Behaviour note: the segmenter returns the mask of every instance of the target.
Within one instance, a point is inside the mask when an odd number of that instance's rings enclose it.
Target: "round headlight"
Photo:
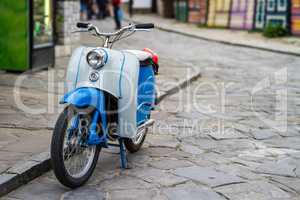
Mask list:
[[[87,63],[94,69],[98,69],[104,66],[105,62],[105,53],[103,51],[99,50],[94,50],[90,51],[87,55],[86,60],[87,58]]]

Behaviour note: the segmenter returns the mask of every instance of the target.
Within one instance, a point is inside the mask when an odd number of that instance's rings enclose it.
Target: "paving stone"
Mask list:
[[[203,150],[202,150],[195,146],[183,143],[182,142],[180,149],[181,150],[187,153],[189,153],[195,155],[201,154],[205,151]]]
[[[236,139],[247,138],[249,137],[237,131],[234,130],[236,129],[230,129],[232,128],[228,129],[227,129],[223,132],[219,131],[213,132],[209,132],[208,135],[217,140],[228,139]]]
[[[261,181],[254,181],[254,182],[235,184],[215,188],[216,191],[222,194],[231,200],[241,200],[239,199],[248,200],[254,200],[252,199],[261,200],[270,200],[279,199],[277,200],[288,199],[292,197],[287,193],[279,188],[267,182]]]
[[[16,198],[6,197],[2,197],[2,200],[20,200]]]
[[[192,111],[190,112],[181,112],[177,114],[176,113],[176,117],[186,119],[196,119],[200,120],[200,119],[204,120],[205,119],[209,119],[209,116],[205,115],[204,114],[199,112]]]
[[[60,185],[57,181],[57,180],[48,179],[46,175],[40,177],[14,191],[13,191],[7,195],[8,197],[13,198],[28,200],[43,199],[51,200],[55,200],[60,199],[63,194],[69,191],[68,189]]]
[[[124,175],[126,176],[115,176],[114,178],[107,180],[102,181],[104,182],[100,182],[98,189],[102,191],[122,190],[133,189],[146,189],[153,188],[153,185],[150,184],[144,181],[137,178],[131,177]]]
[[[153,161],[150,164],[151,168],[152,167],[164,170],[180,168],[185,167],[191,166],[194,164],[190,162],[185,160],[180,160],[173,158],[164,158],[159,160]]]
[[[151,135],[149,134],[146,139],[146,141],[149,145],[149,147],[161,147],[166,148],[164,147],[171,148],[177,148],[179,145],[179,143],[174,136],[166,135]]]
[[[7,170],[10,166],[11,163],[10,162],[2,161],[1,160],[0,167],[0,174],[1,174]]]
[[[271,176],[270,178],[276,182],[277,182],[288,188],[293,189],[291,190],[298,192],[296,193],[300,193],[300,179],[298,178],[285,177],[279,176]]]
[[[269,161],[262,164],[253,170],[256,171],[254,172],[260,173],[277,175],[281,176],[296,177],[295,170],[297,167],[295,164],[291,163],[289,163],[286,159],[275,162],[269,162]]]
[[[175,170],[174,173],[175,174],[179,176],[181,176],[207,185],[211,187],[214,187],[227,184],[239,183],[245,181],[245,180],[238,177],[237,176],[224,173],[225,172],[218,171],[212,168],[207,167],[191,166],[193,167],[180,168]]]
[[[251,133],[255,139],[259,140],[263,140],[267,139],[277,136],[279,136],[271,130],[256,130]]]
[[[146,148],[141,151],[142,154],[142,152],[151,157],[164,157],[169,155],[173,152],[177,150],[174,149],[172,148],[164,148],[159,147],[155,148]]]
[[[146,166],[150,163],[152,163],[152,158],[150,156],[141,154],[132,154],[131,156],[131,154],[127,156],[129,163],[135,166],[142,167]]]
[[[205,200],[224,200],[226,199],[215,192],[211,189],[207,187],[197,185],[189,182],[190,183],[181,184],[174,187],[164,189],[163,191],[169,199],[176,200],[200,200],[198,199]]]
[[[298,131],[297,127],[292,126],[288,126],[286,131],[284,131],[278,132],[278,134],[284,137],[292,137],[297,136],[299,137],[300,136],[299,129]]]
[[[105,198],[105,194],[93,188],[89,188],[83,187],[85,188],[79,188],[75,190],[72,190],[63,194],[60,199],[63,200],[80,200],[84,199],[93,200],[104,200]]]
[[[8,152],[25,153],[30,156],[34,153],[39,153],[44,152],[49,150],[51,140],[52,132],[53,131],[45,130],[40,130],[40,131],[33,134],[28,135],[24,134],[20,134],[19,140],[1,149]]]
[[[296,177],[300,177],[300,165],[297,165],[297,168],[295,170],[295,174],[298,176]]]
[[[152,168],[148,168],[144,169],[140,169],[129,171],[129,174],[136,177],[140,178],[149,183],[159,184],[159,185],[167,187],[168,186],[172,186],[177,184],[184,183],[187,179],[183,177],[176,176],[170,173],[165,171]]]
[[[6,114],[5,118],[1,118],[0,125],[1,127],[8,128],[13,128],[18,127],[18,128],[37,129],[43,129],[48,128],[48,121],[42,116],[37,117],[36,115],[31,115],[31,117],[25,116],[25,115],[21,113],[18,113],[14,114]]]
[[[106,199],[109,200],[131,200],[136,199],[151,200],[155,199],[156,200],[167,200],[164,196],[160,195],[158,190],[156,189],[139,190],[135,189],[127,189],[129,190],[113,191],[108,193]]]
[[[207,152],[209,153],[204,153],[197,156],[198,159],[213,163],[214,165],[219,164],[223,164],[230,163],[231,161],[231,159],[229,159],[233,156],[226,157],[225,154],[212,152]]]
[[[251,168],[239,164],[233,163],[229,163],[231,164],[224,164],[218,165],[215,167],[216,169],[232,175],[236,176],[249,180],[258,180],[265,179],[265,177],[264,177],[259,174],[257,174],[251,171]]]
[[[268,146],[280,148],[288,148],[293,149],[300,150],[300,137],[285,137],[287,138],[273,139],[267,140],[266,143]]]
[[[264,146],[262,146],[258,148],[260,149],[252,150],[247,150],[240,152],[238,156],[241,158],[248,160],[250,160],[260,162],[265,162],[266,160],[273,161],[271,160],[276,160],[280,157],[285,157],[285,156],[293,154],[298,153],[298,150],[289,149],[283,148],[275,148]]]
[[[4,147],[18,140],[18,137],[12,133],[8,131],[10,130],[8,129],[0,129],[0,148]]]

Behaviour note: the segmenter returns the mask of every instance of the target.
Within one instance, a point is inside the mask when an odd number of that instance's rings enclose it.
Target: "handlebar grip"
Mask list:
[[[152,23],[146,23],[142,24],[138,24],[134,27],[137,29],[150,29],[154,28],[154,24]]]
[[[88,28],[90,24],[91,23],[88,23],[78,22],[76,26],[79,28]]]

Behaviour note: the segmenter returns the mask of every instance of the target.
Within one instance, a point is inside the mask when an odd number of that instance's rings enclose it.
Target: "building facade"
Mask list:
[[[208,17],[207,21],[207,25],[213,27],[228,27],[229,25],[230,10],[231,4],[231,0],[210,0],[209,2]]]
[[[206,24],[208,9],[208,0],[189,0],[189,14],[188,21],[191,23],[199,24],[203,25]]]
[[[266,7],[266,20],[265,24],[276,24],[281,26],[289,30],[290,26],[290,1],[288,0],[267,0]]]
[[[300,36],[300,0],[292,0],[291,5],[291,30],[292,34]]]
[[[255,5],[255,1],[253,0],[232,0],[231,4],[230,23],[230,28],[237,29],[245,29],[249,30],[253,28],[254,22]]]

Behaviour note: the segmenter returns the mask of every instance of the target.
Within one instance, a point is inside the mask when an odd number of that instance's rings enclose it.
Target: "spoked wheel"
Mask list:
[[[86,145],[88,134],[88,130],[91,122],[91,118],[92,112],[88,111],[83,111],[77,112],[72,106],[68,106],[61,114],[57,120],[56,124],[52,138],[51,149],[51,159],[53,168],[55,175],[60,182],[64,185],[71,188],[75,188],[80,186],[84,184],[90,177],[97,164],[98,158],[100,151],[100,147],[94,145],[92,146]]]
[[[148,128],[141,128],[143,129],[139,129],[137,135],[133,138],[126,138],[124,141],[125,146],[128,151],[132,153],[139,151],[139,150],[143,144],[147,134],[148,130]]]

